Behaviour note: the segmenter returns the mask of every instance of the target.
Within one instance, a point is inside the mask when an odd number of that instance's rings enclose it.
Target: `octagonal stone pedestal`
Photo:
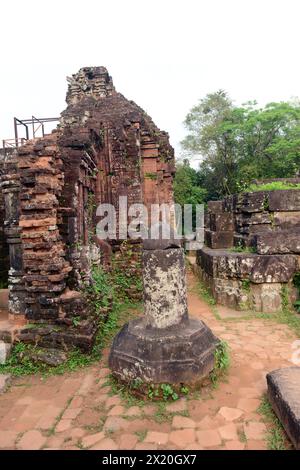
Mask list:
[[[170,383],[174,384],[187,383],[191,384],[196,383],[207,377],[214,367],[214,353],[218,340],[204,323],[195,319],[191,319],[176,325],[162,329],[153,328],[145,324],[145,318],[132,321],[124,326],[115,338],[112,347],[109,364],[116,378],[126,382],[130,382],[138,378],[147,383]]]
[[[165,383],[174,384],[196,384],[209,375],[214,367],[214,355],[218,340],[203,322],[195,319],[190,319],[188,315],[186,287],[184,252],[176,240],[150,240],[144,242],[143,263],[144,307],[145,315],[141,318],[130,322],[124,326],[114,339],[111,349],[109,360],[109,365],[115,377],[120,380],[129,383],[139,379],[142,383],[159,384]]]

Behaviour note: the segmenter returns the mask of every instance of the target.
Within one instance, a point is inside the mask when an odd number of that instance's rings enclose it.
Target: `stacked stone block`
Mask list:
[[[209,203],[207,220],[209,225],[206,230],[206,247],[197,252],[197,265],[199,274],[210,287],[214,296],[219,303],[240,309],[251,309],[264,312],[275,312],[281,309],[287,295],[291,304],[296,300],[298,293],[293,284],[293,278],[300,269],[300,190],[296,189],[261,191],[234,195],[226,198],[222,201],[216,201]],[[228,226],[226,220],[231,220],[234,228],[232,233],[231,244],[228,235]],[[212,233],[216,234],[212,244]],[[214,232],[213,228],[220,230]]]
[[[231,247],[233,243],[234,231],[233,220],[233,216],[231,212],[224,212],[224,205],[223,201],[208,201],[208,210],[206,219],[205,242],[207,246],[213,249],[223,248],[227,248]]]

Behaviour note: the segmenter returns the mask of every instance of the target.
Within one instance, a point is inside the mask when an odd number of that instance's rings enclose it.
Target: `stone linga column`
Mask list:
[[[144,316],[134,320],[125,325],[117,335],[114,340],[110,351],[109,364],[113,374],[117,379],[129,383],[137,379],[144,383],[158,384],[162,383],[179,384],[195,384],[207,376],[214,368],[214,354],[218,340],[202,321],[188,317],[184,252],[177,240],[172,240],[145,240],[143,244],[143,256]]]

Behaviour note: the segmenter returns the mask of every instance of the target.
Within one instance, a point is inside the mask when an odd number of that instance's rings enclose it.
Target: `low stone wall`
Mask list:
[[[217,249],[213,250],[206,247],[197,251],[197,272],[199,276],[211,290],[214,297],[218,303],[237,309],[244,310],[253,310],[259,312],[272,313],[281,309],[283,300],[288,296],[290,303],[293,303],[297,297],[297,291],[292,282],[294,273],[299,269],[299,259],[295,256],[262,255],[247,253],[235,253],[228,250]]]
[[[197,268],[199,276],[210,287],[217,302],[238,309],[252,309],[258,312],[276,312],[282,307],[282,302],[288,300],[292,303],[296,300],[298,293],[293,284],[293,277],[300,269],[300,190],[292,189],[290,190],[260,191],[230,196],[221,201],[212,201],[208,203],[208,210],[206,216],[205,238],[206,246],[197,252]]]

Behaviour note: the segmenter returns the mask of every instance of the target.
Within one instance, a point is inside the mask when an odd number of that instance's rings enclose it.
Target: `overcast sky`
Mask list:
[[[0,89],[0,139],[13,137],[13,117],[28,118],[33,114],[37,117],[57,117],[65,107],[66,78],[83,66],[106,66],[113,79],[117,90],[146,110],[160,128],[169,132],[172,144],[180,156],[180,140],[186,135],[182,123],[187,112],[202,97],[221,88],[227,90],[238,105],[254,98],[262,105],[270,101],[287,100],[291,97],[300,95],[299,24],[300,10],[300,0],[79,0],[15,0],[1,0],[0,5],[1,84]]]

